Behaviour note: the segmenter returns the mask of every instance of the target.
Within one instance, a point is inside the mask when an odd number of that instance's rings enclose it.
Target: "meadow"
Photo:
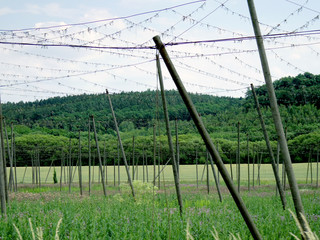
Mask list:
[[[223,198],[222,203],[219,200],[214,183],[210,181],[210,193],[207,194],[206,177],[201,181],[203,165],[199,165],[199,181],[197,186],[195,179],[195,166],[180,166],[181,185],[184,207],[182,217],[179,213],[171,172],[171,165],[162,172],[160,189],[154,188],[152,183],[142,182],[142,165],[138,173],[139,181],[135,181],[136,199],[132,198],[126,179],[124,168],[120,167],[121,182],[120,186],[113,183],[113,165],[109,172],[107,191],[107,197],[103,196],[101,184],[97,183],[98,179],[97,172],[98,168],[95,169],[95,182],[92,186],[90,197],[88,193],[88,184],[84,183],[84,194],[80,196],[76,175],[70,193],[68,193],[68,186],[64,183],[60,191],[60,184],[52,184],[53,168],[45,185],[44,183],[48,168],[41,168],[42,187],[31,185],[28,171],[25,176],[26,184],[18,183],[18,192],[10,194],[10,203],[7,210],[7,217],[2,217],[0,221],[0,233],[1,239],[19,239],[18,230],[22,239],[33,239],[30,221],[35,235],[35,239],[55,239],[57,225],[60,219],[62,221],[58,229],[59,239],[187,239],[187,230],[194,239],[218,239],[213,236],[217,232],[220,239],[229,239],[231,234],[242,239],[248,239],[252,238],[236,206],[222,181],[220,181]],[[290,232],[299,237],[299,230],[292,216],[288,210],[282,210],[281,202],[275,191],[275,187],[270,166],[262,165],[260,187],[256,181],[254,189],[251,185],[251,191],[247,191],[247,165],[242,165],[241,170],[242,179],[241,195],[259,230],[264,239],[293,239]],[[307,218],[313,231],[320,236],[320,191],[315,186],[305,185],[306,169],[306,164],[295,164],[294,167],[300,183],[300,189]],[[288,188],[286,192],[287,202],[287,209],[294,209]],[[24,168],[17,168],[18,176],[24,172]],[[152,178],[153,167],[149,167],[149,178]],[[87,173],[85,167],[83,171],[85,182]],[[58,175],[60,168],[55,168]],[[22,181],[18,177],[18,182]]]

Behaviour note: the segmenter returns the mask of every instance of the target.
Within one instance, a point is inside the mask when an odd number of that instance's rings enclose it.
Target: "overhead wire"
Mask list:
[[[97,20],[84,22],[78,23],[74,23],[57,25],[44,27],[38,27],[19,29],[10,29],[12,30],[4,29],[0,29],[0,32],[11,32],[26,31],[35,30],[48,29],[66,27],[84,25],[109,21],[119,20],[131,18],[139,16],[153,13],[162,11],[166,11],[172,9],[181,7],[189,5],[206,1],[207,0],[196,0],[198,1],[194,1],[188,2],[170,7],[154,10],[137,13],[125,16],[119,17],[110,18]]]

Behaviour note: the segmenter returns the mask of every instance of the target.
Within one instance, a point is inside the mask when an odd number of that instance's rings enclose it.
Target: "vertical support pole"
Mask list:
[[[134,188],[132,183],[130,174],[126,157],[122,142],[120,135],[116,118],[113,108],[110,96],[108,92],[108,90],[106,90],[106,94],[108,98],[110,107],[114,121],[117,134],[118,138],[118,140],[121,150],[124,163],[125,164],[125,168],[127,173],[129,184],[131,188],[133,197],[135,197],[135,195]]]
[[[161,185],[161,179],[160,175],[161,171],[160,172],[161,158],[162,154],[161,149],[161,141],[160,132],[160,128],[159,119],[158,121],[158,126],[159,134],[158,132],[159,140],[158,155],[158,189],[160,189]],[[164,182],[164,177],[163,180]]]
[[[1,208],[1,212],[2,216],[6,216],[6,202],[7,202],[6,198],[5,185],[6,185],[5,180],[5,176],[4,172],[5,170],[3,158],[3,154],[0,153],[0,194]],[[2,117],[0,114],[0,122]]]
[[[142,163],[143,177],[143,182],[145,182],[145,152],[143,147]]]
[[[159,36],[152,38],[156,44],[156,46],[165,62],[168,69],[172,77],[185,104],[186,105],[191,116],[211,155],[214,156],[214,160],[231,194],[249,229],[254,239],[262,239],[262,238],[249,213],[243,201],[237,191],[225,167],[219,154],[215,148],[211,139],[191,99],[182,83],[180,78],[170,59],[165,47],[161,41]]]
[[[38,164],[39,178],[39,188],[41,188],[41,171],[40,156],[40,150],[38,146],[37,153]]]
[[[319,174],[319,149],[317,149],[317,164],[316,179],[316,187],[318,188],[319,187],[319,183],[318,179],[320,178],[318,178],[319,176],[318,172]]]
[[[205,161],[206,169],[206,178],[207,192],[209,195],[210,191],[210,187],[209,174],[209,169],[208,165],[209,153],[207,149],[206,154],[206,163]]]
[[[8,157],[10,166],[8,189],[11,193],[13,190],[14,183],[13,172],[13,156],[11,150],[13,150],[14,149],[10,149],[8,135],[7,129],[4,117],[3,120],[3,125],[5,137],[6,138],[7,148]],[[13,144],[13,140],[11,136],[11,144]]]
[[[252,184],[253,189],[255,185],[255,163],[256,155],[257,155],[255,151],[254,144],[253,146],[253,150],[252,148],[253,152],[253,159],[252,174],[252,182],[253,180]]]
[[[119,141],[118,143],[118,148],[117,146],[118,154],[117,159],[118,159],[117,163],[118,175],[117,173],[118,179],[118,186],[120,186],[120,152]]]
[[[92,114],[91,118],[92,122],[92,125],[94,132],[95,139],[97,152],[98,155],[99,167],[102,183],[103,188],[104,196],[107,196],[105,184],[103,171],[101,157],[99,146],[98,138],[95,126],[94,116]]]
[[[310,158],[311,150],[309,150],[309,154],[308,159],[307,168],[306,181],[306,185],[308,182],[309,173],[310,163]]]
[[[230,149],[230,159],[229,157],[230,161],[230,171],[232,182],[233,180],[233,168],[232,163],[233,165],[232,156],[232,152]]]
[[[305,215],[303,206],[298,186],[293,169],[290,155],[280,115],[278,107],[275,93],[268,64],[267,58],[264,47],[263,39],[261,35],[259,24],[253,0],[247,0],[251,17],[252,23],[254,30],[258,47],[261,63],[263,70],[264,76],[269,97],[270,101],[270,105],[275,126],[279,139],[280,143],[281,151],[285,164],[287,174],[297,217],[304,231],[307,231],[308,224],[306,220],[305,222],[300,214]]]
[[[310,147],[309,159],[310,157],[310,170],[311,182],[311,186],[313,183],[313,176],[312,161],[312,151]]]
[[[64,153],[62,148],[61,150],[61,158],[60,162],[61,161],[60,176],[60,191],[62,191],[62,187],[63,175],[64,159]]]
[[[79,151],[78,156],[79,154],[78,158],[79,156],[78,163],[79,164],[78,167],[79,181],[80,195],[84,194],[83,193],[82,184],[82,161],[81,156],[82,158],[81,153],[81,133],[79,129]]]
[[[277,141],[277,145],[276,160],[277,168],[278,176],[280,179],[279,170],[279,166],[280,152],[280,147],[278,139]],[[277,195],[279,191],[277,190],[279,189],[277,186],[276,191],[276,195]]]
[[[257,178],[259,186],[261,185],[261,166],[263,154],[263,152],[260,152],[260,158],[258,160],[258,180]]]
[[[249,135],[247,132],[247,157],[248,173],[248,190],[250,193],[250,159],[249,144]]]
[[[72,170],[71,165],[72,167],[71,163],[72,159],[71,152],[71,136],[69,139],[69,171],[68,171],[69,173],[68,178],[69,176],[68,180],[69,188],[69,194],[71,193],[71,189],[72,177]]]
[[[238,193],[240,193],[240,183],[241,185],[240,180],[240,122],[238,122],[237,127],[237,140],[238,138],[237,147],[237,175],[238,189]]]
[[[16,148],[15,135],[13,131],[13,122],[12,125],[12,133],[13,143],[12,147],[13,151],[12,151],[14,163],[14,168],[15,184],[15,192],[19,191],[18,190],[17,174],[17,163],[16,152]]]
[[[197,190],[199,186],[198,181],[198,151],[196,148],[196,176]]]
[[[162,99],[163,105],[163,109],[165,118],[167,135],[169,147],[170,154],[172,163],[172,167],[175,185],[178,202],[180,211],[180,215],[182,215],[183,209],[183,205],[180,188],[179,182],[178,169],[176,160],[174,152],[172,139],[171,135],[169,118],[168,114],[166,96],[165,98],[165,93],[163,81],[161,68],[160,63],[159,56],[157,53],[156,58],[158,74],[158,77],[160,85]]]
[[[107,176],[108,178],[107,173],[107,161],[106,157],[107,159],[106,154],[106,142],[104,139],[104,145],[103,158],[104,172],[103,170],[105,177],[105,183],[107,187]]]
[[[34,155],[35,157],[34,152],[36,150],[33,150],[30,155],[31,156],[31,160],[32,172],[32,185],[36,184],[35,183],[35,178],[34,163]]]
[[[177,171],[178,177],[180,176],[179,173],[180,173],[179,169],[180,171],[180,150],[178,134],[178,121],[176,117],[175,123],[176,137],[176,155],[177,161],[176,159],[177,165]]]
[[[27,167],[26,165],[24,172],[23,177],[21,182],[24,183],[24,179],[26,174],[27,168]]]
[[[135,178],[135,138],[133,135],[132,140],[132,179],[134,182]]]
[[[7,204],[8,202],[8,184],[7,175],[6,162],[5,151],[4,142],[3,127],[3,123],[2,106],[0,101],[0,125],[1,143],[1,152],[3,164],[4,181],[5,187],[4,185],[5,193],[5,197]]]
[[[114,159],[116,159],[115,155],[113,159],[114,161],[113,160],[114,166],[114,174],[113,172],[114,176],[114,186],[116,186],[116,160]]]
[[[257,111],[260,121],[261,126],[263,131],[263,134],[265,139],[266,145],[269,155],[271,159],[271,163],[274,175],[276,182],[277,188],[279,192],[282,204],[283,209],[285,210],[286,204],[285,194],[283,188],[282,188],[280,179],[277,167],[275,161],[273,151],[271,146],[266,128],[261,111],[259,102],[254,88],[253,84],[251,84],[251,88],[255,102]],[[260,182],[260,162],[259,164],[259,184]]]
[[[154,178],[153,183],[154,187],[156,184],[156,125],[154,122],[153,127],[153,180]]]
[[[147,182],[149,182],[149,178],[148,165],[148,156],[149,155],[145,154],[145,159],[146,173],[146,178]]]
[[[91,131],[90,120],[90,116],[88,119],[88,166],[89,164],[88,169],[89,173],[87,174],[89,175],[88,177],[89,183],[88,181],[89,189],[89,197],[91,194]]]
[[[209,154],[210,162],[213,174],[215,181],[218,194],[220,202],[222,202],[222,197],[219,184],[216,174],[214,167],[212,156]]]

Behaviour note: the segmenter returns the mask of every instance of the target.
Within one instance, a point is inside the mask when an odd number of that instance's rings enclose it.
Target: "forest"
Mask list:
[[[88,119],[92,114],[95,118],[100,147],[107,164],[112,164],[117,152],[117,141],[114,123],[111,114],[110,107],[105,94],[85,95],[58,97],[32,102],[7,103],[2,105],[3,113],[7,126],[7,131],[10,139],[10,122],[13,122],[15,137],[17,161],[18,166],[30,165],[32,156],[38,151],[44,165],[59,164],[61,157],[69,151],[69,139],[71,139],[73,157],[77,158],[78,151],[79,135],[81,140],[82,162],[86,165],[88,148]],[[244,162],[249,152],[249,157],[254,159],[258,153],[265,154],[264,163],[269,161],[258,117],[250,88],[244,98],[219,97],[200,94],[190,94],[193,101],[207,129],[226,163],[234,160],[237,149],[237,126],[240,122],[240,134],[241,158]],[[293,77],[289,76],[275,81],[274,85],[282,119],[284,125],[293,162],[306,162],[310,158],[315,158],[320,141],[319,119],[320,113],[320,75],[314,75],[310,73],[304,73]],[[168,147],[162,108],[160,92],[148,90],[144,92],[123,92],[110,95],[125,148],[129,159],[133,149],[133,136],[135,140],[135,154],[140,161],[143,155],[150,159],[153,155],[153,129],[155,125],[157,136],[157,141],[161,146],[161,153],[156,153],[163,158],[168,158]],[[176,135],[175,126],[177,124],[181,164],[193,164],[198,153],[201,161],[205,161],[206,150],[198,133],[178,92],[170,89],[166,93],[172,136]],[[256,89],[269,135],[275,152],[277,148],[277,138],[268,104],[268,99],[265,84]],[[95,147],[93,133],[91,133],[91,148],[94,153]],[[247,141],[250,150],[247,152]]]

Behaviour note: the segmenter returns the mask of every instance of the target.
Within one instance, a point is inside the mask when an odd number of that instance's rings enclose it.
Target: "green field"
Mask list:
[[[154,188],[151,183],[147,184],[140,181],[135,181],[136,201],[132,198],[126,179],[124,168],[120,167],[121,185],[113,186],[113,166],[108,168],[108,178],[107,197],[103,197],[101,184],[97,183],[98,179],[97,173],[98,167],[95,168],[95,182],[92,187],[91,196],[88,195],[88,188],[87,181],[88,171],[86,167],[83,168],[83,177],[85,182],[84,195],[80,197],[76,174],[72,188],[72,192],[68,194],[68,186],[64,184],[61,192],[59,184],[44,184],[45,179],[49,168],[45,167],[41,168],[41,178],[43,183],[41,188],[31,185],[31,169],[27,169],[25,180],[28,184],[20,184],[25,168],[18,168],[18,193],[10,193],[10,203],[7,210],[7,218],[0,218],[0,239],[18,239],[17,229],[13,228],[15,224],[23,239],[33,239],[28,218],[32,221],[34,231],[41,228],[43,235],[43,239],[54,239],[58,220],[63,219],[59,229],[59,239],[186,239],[187,224],[188,230],[194,239],[213,239],[212,232],[217,231],[220,239],[229,239],[231,233],[239,236],[243,239],[253,239],[226,187],[221,183],[223,199],[220,203],[212,180],[210,194],[207,194],[205,177],[200,182],[203,169],[203,165],[199,166],[199,184],[197,188],[196,181],[195,166],[181,166],[180,170],[182,195],[184,205],[182,218],[180,218],[179,210],[172,181],[171,167],[167,167],[161,177],[165,179],[160,189]],[[247,165],[241,166],[242,186],[241,195],[259,230],[264,239],[293,239],[290,233],[300,236],[298,227],[288,210],[282,210],[280,199],[276,194],[270,166],[266,165],[261,165],[261,187],[255,182],[255,186],[249,193],[246,189],[247,183]],[[313,231],[320,236],[320,191],[315,186],[316,167],[313,171],[313,186],[302,184],[300,188],[307,218]],[[306,164],[295,164],[294,168],[300,183],[305,183],[306,177]],[[286,193],[288,203],[287,208],[294,210],[289,189]],[[148,177],[152,178],[153,167],[149,167]],[[141,165],[138,174],[140,180],[143,176]],[[47,182],[52,183],[52,169]],[[55,168],[59,179],[60,168]]]
[[[181,182],[196,182],[196,165],[182,165],[180,168],[180,178]],[[260,177],[261,183],[268,184],[275,184],[272,168],[270,164],[261,164],[260,173]],[[49,167],[41,167],[41,183],[53,183],[53,169],[56,170],[58,181],[60,181],[60,175],[61,171],[60,167],[52,167],[49,173]],[[23,183],[32,183],[32,171],[31,167],[17,167],[17,183]],[[307,163],[301,163],[297,164],[293,164],[293,167],[297,181],[301,183],[306,183],[307,169]],[[113,184],[114,176],[118,182],[118,165],[114,170],[114,166],[107,166],[107,173],[108,183]],[[161,175],[161,180],[169,181],[173,181],[172,168],[167,165]],[[246,183],[248,179],[248,164],[241,164],[241,170],[240,175],[242,184],[247,185]],[[316,180],[317,165],[313,162],[312,168],[309,172],[308,182],[311,182],[311,171],[314,184]],[[198,165],[198,176],[199,182],[206,179],[206,171],[202,178],[204,165]],[[99,167],[95,166],[92,170],[92,178],[96,183],[99,179]],[[89,176],[88,166],[84,166],[82,169],[83,182],[88,182]],[[123,182],[127,180],[127,175],[124,166],[120,166],[120,181]],[[143,180],[143,167],[138,165],[138,174],[135,172],[135,179],[137,179],[137,174],[139,180]],[[153,165],[148,165],[148,180],[152,182],[153,176]],[[78,182],[78,171],[73,166],[73,170],[74,175],[73,182]],[[255,184],[256,184],[258,175],[258,166],[256,163],[254,167]],[[251,163],[250,168],[250,178],[252,183],[253,175],[253,166]],[[236,179],[236,164],[232,165],[234,179]],[[65,175],[63,173],[63,183],[64,181],[64,175],[67,179],[68,170],[66,167],[65,171]],[[209,179],[213,181],[213,177],[210,166],[210,174]],[[279,168],[280,177],[282,173],[282,166],[280,163]],[[145,169],[145,182],[147,180],[146,166]],[[230,173],[230,165],[226,165],[226,167]],[[157,175],[158,167],[156,165],[156,177]],[[23,179],[24,172],[26,170],[25,178]],[[132,169],[130,169],[130,173],[132,176]],[[164,168],[160,165],[160,169]]]

